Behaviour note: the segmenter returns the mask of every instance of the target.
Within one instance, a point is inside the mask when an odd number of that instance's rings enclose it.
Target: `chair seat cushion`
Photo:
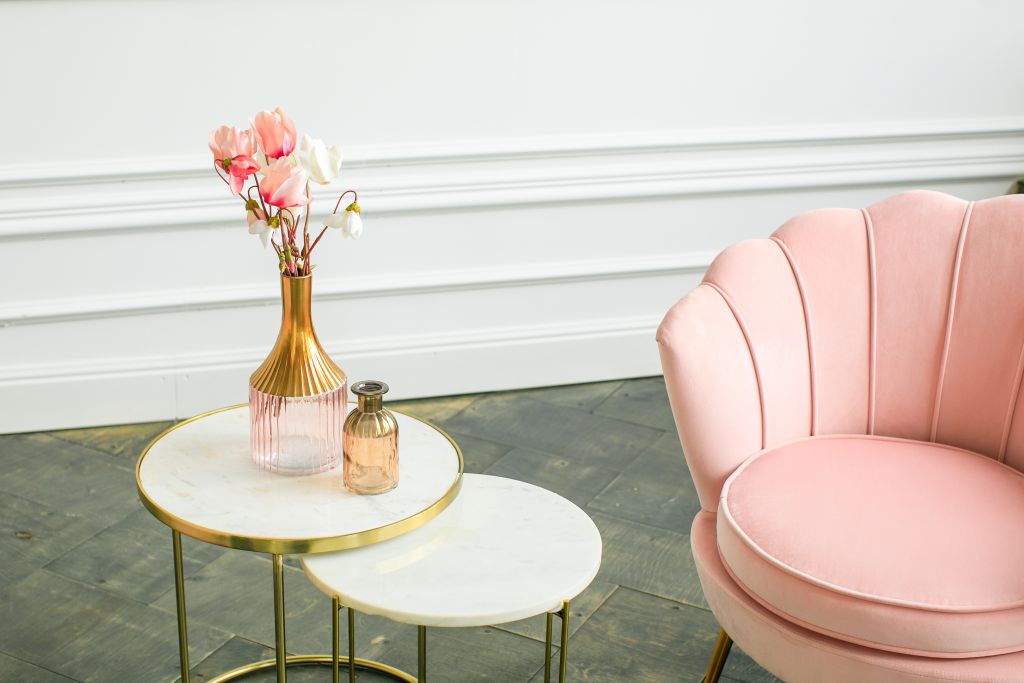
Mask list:
[[[800,440],[755,454],[731,475],[724,486],[717,519],[718,546],[725,568],[740,587],[764,607],[799,625],[845,641],[903,653],[937,657],[972,657],[1024,650],[1024,474],[979,454],[938,444],[870,436],[826,436]]]

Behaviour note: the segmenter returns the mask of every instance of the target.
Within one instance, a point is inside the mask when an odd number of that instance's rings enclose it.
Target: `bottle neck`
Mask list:
[[[368,396],[360,395],[359,398],[359,410],[362,412],[377,412],[383,409],[383,400],[381,395]]]

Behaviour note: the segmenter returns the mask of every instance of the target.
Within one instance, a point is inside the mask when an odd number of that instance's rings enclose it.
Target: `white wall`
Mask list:
[[[221,122],[240,125],[256,110],[281,105],[304,131],[347,145],[346,185],[360,189],[367,234],[355,244],[330,235],[320,249],[315,312],[320,337],[351,377],[387,379],[398,396],[419,396],[657,374],[653,331],[663,311],[696,282],[717,249],[742,238],[765,235],[794,213],[827,205],[860,206],[904,188],[931,187],[973,198],[1002,193],[1024,167],[1023,6],[1015,2],[619,2],[268,2],[38,1],[0,3],[0,147],[0,432],[180,417],[245,398],[246,379],[273,342],[279,317],[273,259],[246,232],[238,207],[210,171],[205,135]]]

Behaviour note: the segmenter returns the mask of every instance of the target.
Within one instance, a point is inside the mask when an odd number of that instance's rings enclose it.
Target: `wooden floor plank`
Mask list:
[[[571,459],[524,449],[513,449],[487,470],[486,474],[518,480],[533,484],[554,492],[560,495],[581,507],[585,506],[619,474],[616,470],[601,465],[584,463]]]
[[[73,683],[74,679],[69,678],[7,655],[0,654],[0,681],[43,683]]]
[[[108,453],[113,457],[116,463],[133,470],[136,461],[146,446],[158,435],[174,423],[169,421],[158,422],[91,428],[54,431],[47,433],[51,436]]]
[[[629,380],[625,382],[593,411],[595,415],[605,416],[667,431],[675,431],[675,426],[662,376]]]
[[[65,577],[142,602],[152,602],[173,586],[172,532],[145,510],[140,509],[126,518],[91,537],[79,546],[47,565],[48,570]],[[183,565],[186,575],[190,577],[223,553],[225,549],[183,536]]]
[[[584,411],[511,395],[482,397],[451,419],[440,423],[447,429],[504,444],[553,454],[587,463],[605,466],[620,471],[624,469],[663,434],[659,430],[596,416]]]
[[[588,504],[588,509],[636,522],[684,533],[688,531],[693,519],[701,507],[694,485],[685,462],[677,433],[666,433],[614,480]]]
[[[660,529],[593,512],[593,518],[601,532],[604,548],[599,579],[671,600],[701,607],[707,607],[697,575],[690,548],[689,535]]]

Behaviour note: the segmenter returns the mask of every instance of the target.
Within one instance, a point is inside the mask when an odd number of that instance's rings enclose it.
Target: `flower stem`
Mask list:
[[[358,195],[355,190],[349,189],[341,194],[332,213],[336,214],[344,197],[349,193],[353,194],[353,202],[358,202]],[[329,227],[325,225],[312,243],[307,252],[307,258],[315,248]],[[308,224],[308,210],[307,212],[307,226]],[[308,241],[308,234],[307,232],[306,240]]]
[[[309,239],[309,234],[308,227],[311,203],[310,186],[309,181],[307,181],[305,190],[306,196],[308,200],[305,209],[303,232],[303,275],[311,275],[311,267],[309,261],[309,257],[311,250]]]
[[[315,248],[322,237],[327,230],[328,230],[328,226],[324,226],[313,242],[309,249],[308,253],[312,253],[313,249]]]
[[[358,195],[356,191],[351,189],[348,189],[340,195],[335,207],[332,213],[337,213],[343,198],[349,193],[352,193],[354,197],[353,201],[357,203],[358,201]]]
[[[218,176],[223,182],[230,187],[230,182],[222,175],[222,171],[216,159],[213,164],[215,171]]]
[[[265,220],[269,221],[270,217],[270,213],[267,209],[267,207],[262,196],[262,193],[260,189],[258,177],[253,173],[255,187],[256,187],[259,200],[261,206],[266,217]]]

